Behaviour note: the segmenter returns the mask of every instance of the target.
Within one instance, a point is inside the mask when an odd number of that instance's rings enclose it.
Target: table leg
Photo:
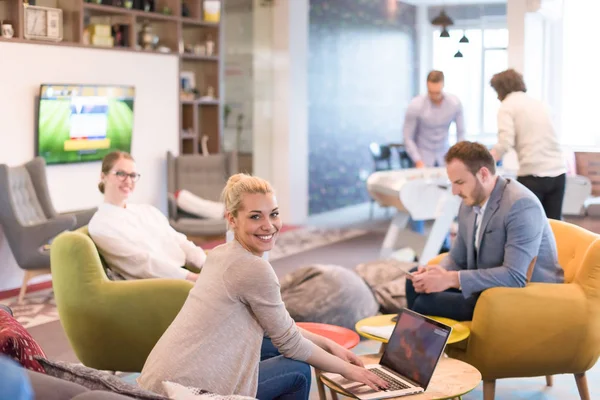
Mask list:
[[[332,395],[332,400],[338,400],[337,393],[332,389],[330,389],[331,397]]]
[[[438,216],[435,220],[428,236],[420,257],[419,263],[424,265],[433,257],[438,254],[457,214],[460,206],[460,198],[459,198],[448,193],[447,197],[438,211]]]
[[[393,252],[398,238],[401,231],[405,228],[407,224],[409,219],[409,215],[407,213],[398,211],[393,217],[383,242],[382,247],[380,251],[380,258],[384,259],[389,257]]]
[[[321,377],[322,371],[316,368],[314,369],[315,373],[315,379],[317,383],[317,386],[320,400],[326,400],[326,394],[324,385],[322,381],[321,382]]]

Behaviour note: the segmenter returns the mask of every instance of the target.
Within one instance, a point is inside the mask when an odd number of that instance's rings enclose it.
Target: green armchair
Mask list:
[[[86,366],[103,370],[134,372],[140,372],[151,350],[178,313],[186,299],[193,284],[185,280],[167,279],[153,279],[122,281],[112,281],[107,278],[100,256],[87,231],[87,227],[82,227],[76,231],[62,233],[53,242],[50,253],[54,292],[62,325],[78,359]]]
[[[448,346],[447,352],[450,357],[457,358],[478,368],[484,380],[484,400],[493,400],[495,395],[495,383],[497,379],[508,378],[546,376],[547,385],[552,386],[552,374],[574,374],[581,400],[590,400],[585,372],[594,366],[600,355],[600,236],[572,224],[560,221],[550,220],[557,245],[559,263],[565,272],[565,284],[530,283],[524,288],[494,288],[484,291],[477,302],[472,322],[465,322],[470,326],[471,334],[467,340]],[[430,263],[438,263],[437,258]]]

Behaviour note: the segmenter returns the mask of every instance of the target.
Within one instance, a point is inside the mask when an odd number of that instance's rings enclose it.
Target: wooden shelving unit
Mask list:
[[[221,123],[220,119],[222,104],[219,98],[207,100],[200,99],[212,88],[215,98],[221,93],[219,74],[222,58],[220,49],[221,23],[203,21],[202,0],[139,0],[133,1],[133,7],[141,7],[149,1],[154,5],[154,11],[124,7],[125,0],[101,0],[101,3],[78,0],[41,0],[37,5],[63,9],[63,40],[59,42],[29,40],[24,37],[23,15],[23,0],[0,0],[0,20],[11,22],[16,35],[12,38],[0,37],[0,42],[28,43],[55,46],[65,46],[157,54],[155,56],[176,55],[179,60],[179,72],[193,73],[198,94],[196,100],[179,100],[180,114],[179,132],[181,154],[197,154],[201,152],[200,145],[202,135],[208,135],[208,148],[210,153],[221,152]],[[86,44],[84,33],[91,22],[109,24],[114,27],[124,27],[126,35],[121,34],[122,41],[112,47],[102,47]],[[144,50],[139,42],[139,34],[144,24],[148,24],[159,38],[158,46],[161,50]],[[198,54],[187,51],[197,45],[205,45],[208,38],[215,43],[212,54]],[[189,11],[189,16],[182,16],[182,4],[186,4]],[[163,14],[164,9],[170,10]]]

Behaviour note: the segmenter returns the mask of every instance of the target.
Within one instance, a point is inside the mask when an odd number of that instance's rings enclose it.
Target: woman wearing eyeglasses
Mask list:
[[[198,275],[183,268],[183,266],[202,267],[206,258],[204,250],[188,240],[186,236],[174,230],[170,225],[166,217],[157,209],[150,205],[128,203],[128,199],[141,175],[136,172],[135,162],[129,153],[118,151],[114,151],[104,156],[98,188],[104,195],[104,201],[91,219],[88,227],[89,233],[110,268],[127,279],[160,278],[178,278],[196,281]]]

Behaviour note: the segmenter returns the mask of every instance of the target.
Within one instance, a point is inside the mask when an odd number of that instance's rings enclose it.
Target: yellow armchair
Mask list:
[[[495,381],[500,378],[546,376],[548,385],[552,386],[552,374],[574,374],[581,399],[586,400],[590,399],[585,372],[594,366],[600,355],[600,236],[572,224],[560,221],[550,220],[557,244],[559,262],[565,273],[565,284],[530,283],[524,288],[494,288],[484,291],[478,300],[470,326],[471,334],[467,341],[448,346],[448,355],[464,361],[480,369],[484,382],[484,400],[493,400],[495,395]],[[440,262],[438,258],[430,263]]]

